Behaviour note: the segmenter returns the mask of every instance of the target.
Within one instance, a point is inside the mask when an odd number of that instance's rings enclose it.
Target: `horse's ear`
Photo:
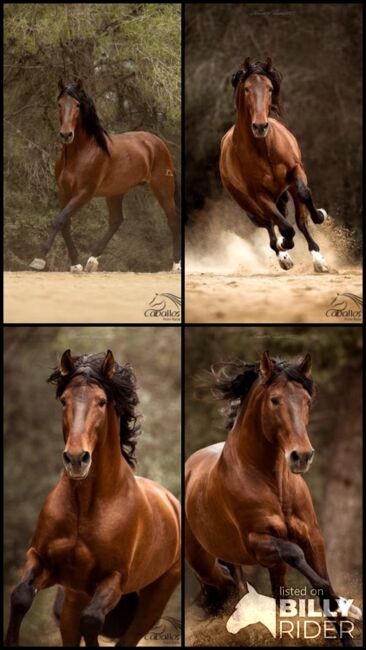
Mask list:
[[[74,372],[75,370],[75,366],[71,356],[71,352],[68,348],[63,354],[61,358],[60,365],[60,372],[62,376],[65,376]]]
[[[312,361],[309,353],[308,352],[300,363],[298,367],[298,371],[304,376],[309,379],[311,376]]]
[[[266,61],[265,68],[267,71],[271,71],[272,69],[272,59],[271,57],[267,57]]]
[[[273,364],[268,352],[269,351],[265,351],[262,356],[262,358],[260,362],[260,372],[264,379],[268,379],[271,375],[273,371]]]
[[[107,352],[101,368],[103,374],[110,378],[112,377],[115,371],[115,362],[113,354],[110,349]]]
[[[246,583],[247,585],[248,593],[257,593],[254,587],[248,582]]]
[[[78,78],[76,82],[76,86],[78,90],[82,90],[83,86],[83,84],[82,79]]]
[[[243,72],[244,71],[248,71],[250,69],[251,65],[251,58],[249,57],[247,57],[242,65]]]
[[[58,83],[58,88],[60,92],[63,92],[64,88],[65,88],[64,83],[62,78],[60,76]]]

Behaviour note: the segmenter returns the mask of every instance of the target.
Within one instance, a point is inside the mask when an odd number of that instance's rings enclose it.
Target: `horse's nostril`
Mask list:
[[[264,129],[268,128],[269,125],[267,121],[263,126]]]
[[[300,460],[300,456],[298,452],[294,450],[294,451],[291,452],[291,460],[295,462],[299,461]]]
[[[67,452],[63,452],[63,457],[64,461],[66,464],[70,464],[71,462],[71,458],[70,458],[68,453]]]
[[[90,458],[90,456],[89,452],[84,452],[81,457],[81,462],[85,464],[89,462]]]

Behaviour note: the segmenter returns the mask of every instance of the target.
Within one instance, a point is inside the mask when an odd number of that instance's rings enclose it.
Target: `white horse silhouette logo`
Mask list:
[[[260,594],[247,582],[248,593],[238,602],[233,613],[227,622],[226,627],[229,633],[235,634],[243,628],[256,623],[262,623],[270,632],[275,639],[276,635],[276,602],[274,598]]]

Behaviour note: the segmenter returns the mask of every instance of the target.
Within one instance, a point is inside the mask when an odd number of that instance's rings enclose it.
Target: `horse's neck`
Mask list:
[[[64,158],[66,163],[72,160],[81,153],[88,147],[92,144],[93,140],[91,136],[86,133],[85,129],[81,126],[77,125],[75,131],[74,138],[73,142],[64,146]]]
[[[270,443],[264,435],[260,412],[258,408],[253,409],[249,403],[243,405],[229,434],[224,449],[224,457],[226,457],[226,466],[233,463],[241,465],[246,468],[250,467],[255,468],[257,475],[261,474],[264,480],[272,485],[273,489],[278,493],[280,498],[282,494],[284,482],[284,478],[287,474],[285,466],[285,458],[282,450],[276,445]]]

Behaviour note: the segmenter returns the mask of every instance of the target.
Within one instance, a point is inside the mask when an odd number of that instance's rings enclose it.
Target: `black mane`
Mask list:
[[[282,75],[277,69],[273,67],[269,58],[266,63],[259,61],[252,62],[248,57],[236,73],[233,74],[231,79],[235,94],[236,96],[240,85],[252,74],[256,74],[263,75],[269,78],[272,84],[273,88],[272,96],[271,115],[276,116],[281,115],[281,108],[279,99]],[[269,59],[270,64],[267,63]]]
[[[83,126],[89,136],[93,137],[100,148],[108,155],[110,155],[108,147],[107,138],[111,138],[108,133],[101,123],[96,111],[94,103],[91,97],[76,83],[71,83],[66,85],[60,93],[57,99],[60,99],[64,94],[68,94],[79,102],[81,113]]]
[[[115,407],[120,419],[120,439],[121,453],[130,466],[134,467],[136,463],[135,450],[137,439],[141,432],[139,417],[136,413],[136,407],[139,403],[136,378],[132,368],[127,364],[123,366],[115,362],[115,373],[109,379],[101,370],[102,364],[105,358],[105,353],[91,354],[72,358],[76,370],[68,375],[61,375],[60,368],[56,368],[46,381],[56,385],[56,398],[60,397],[72,379],[76,376],[82,377],[86,384],[98,384],[103,388],[109,400],[115,403]]]
[[[211,388],[215,399],[228,401],[229,405],[224,411],[226,418],[226,429],[230,430],[233,425],[239,409],[249,392],[253,384],[260,377],[260,362],[251,363],[238,360],[236,361],[219,364],[218,370],[214,365],[211,369],[213,380],[211,384]],[[315,389],[313,380],[300,373],[298,368],[298,364],[276,359],[272,359],[273,365],[273,372],[265,384],[269,386],[282,375],[285,375],[288,380],[299,383],[306,389],[310,396],[313,396]]]

